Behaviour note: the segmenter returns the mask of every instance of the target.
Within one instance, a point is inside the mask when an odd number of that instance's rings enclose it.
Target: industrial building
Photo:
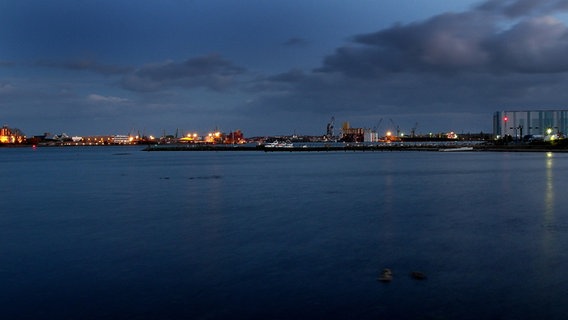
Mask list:
[[[493,131],[495,138],[499,139],[509,137],[515,140],[520,140],[535,137],[543,138],[549,136],[553,136],[562,137],[566,134],[568,126],[568,110],[530,110],[526,111],[499,111],[494,113],[493,122]]]
[[[10,128],[6,126],[4,126],[0,128],[0,144],[20,144],[24,142],[25,141],[25,137],[23,133],[18,129]]]
[[[378,142],[379,140],[378,133],[374,130],[363,128],[351,128],[349,122],[344,122],[342,126],[340,140],[346,142]],[[329,129],[328,134],[329,136]]]

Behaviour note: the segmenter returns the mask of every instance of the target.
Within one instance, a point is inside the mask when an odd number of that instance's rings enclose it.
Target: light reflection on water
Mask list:
[[[506,318],[562,318],[568,311],[564,301],[568,279],[564,272],[568,256],[561,251],[568,243],[567,197],[561,195],[567,187],[568,155],[563,153],[475,153],[401,152],[272,153],[248,152],[142,152],[132,148],[58,148],[30,150],[0,150],[2,209],[0,217],[0,301],[6,301],[4,311],[11,318],[97,318],[113,316],[119,318],[363,318],[442,318],[453,319]],[[383,267],[393,268],[395,277],[391,284],[377,283],[376,278]],[[426,272],[428,280],[418,283],[407,275],[415,270]]]
[[[544,191],[543,220],[542,224],[544,231],[542,234],[542,259],[535,261],[542,276],[542,283],[538,289],[543,291],[543,296],[549,294],[550,287],[554,286],[554,282],[558,280],[557,271],[555,267],[550,265],[557,259],[558,251],[558,243],[555,242],[558,240],[557,232],[562,230],[562,226],[557,224],[555,220],[555,191],[554,182],[555,178],[554,165],[554,155],[551,151],[545,154],[545,184]]]
[[[554,218],[554,196],[555,192],[554,187],[554,174],[553,167],[554,155],[551,151],[546,154],[546,179],[545,202],[545,212],[544,210],[545,218],[545,223],[552,223]]]

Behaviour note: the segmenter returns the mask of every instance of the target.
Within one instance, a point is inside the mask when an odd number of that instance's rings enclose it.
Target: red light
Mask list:
[[[508,121],[508,117],[506,116],[502,119],[506,122]]]

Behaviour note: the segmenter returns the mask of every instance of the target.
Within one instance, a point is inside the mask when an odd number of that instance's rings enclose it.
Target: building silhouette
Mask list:
[[[568,110],[527,110],[523,111],[498,111],[494,113],[493,120],[493,132],[496,139],[507,137],[511,137],[516,140],[523,139],[534,136],[543,137],[554,134],[561,137],[566,134],[568,127]]]

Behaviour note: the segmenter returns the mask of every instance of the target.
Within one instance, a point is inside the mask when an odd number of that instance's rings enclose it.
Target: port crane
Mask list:
[[[411,137],[414,137],[412,138],[416,137],[416,130],[418,126],[418,122],[416,122],[412,128],[411,131]]]
[[[381,128],[380,127],[383,120],[383,118],[381,118],[377,124],[378,125],[374,126],[373,131],[375,132],[379,132],[377,131]]]
[[[390,122],[392,125],[396,130],[396,137],[399,137],[400,135],[400,129],[398,125],[396,125],[392,119],[393,118],[388,119],[390,120]]]

